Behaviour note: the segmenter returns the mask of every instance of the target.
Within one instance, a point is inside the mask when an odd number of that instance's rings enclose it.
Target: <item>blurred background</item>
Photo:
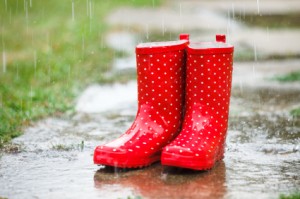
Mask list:
[[[57,196],[123,198],[129,197],[168,198],[181,197],[198,198],[211,196],[213,198],[252,198],[258,194],[259,198],[280,197],[280,193],[291,194],[299,191],[300,183],[299,175],[300,101],[300,0],[211,0],[125,0],[121,1],[89,0],[44,1],[32,0],[0,0],[0,151],[0,174],[3,178],[0,182],[0,196],[17,198],[27,196],[52,197]],[[227,34],[227,42],[235,46],[233,83],[226,159],[223,163],[205,177],[210,183],[206,186],[201,173],[181,176],[178,180],[162,173],[160,165],[151,168],[144,173],[136,172],[128,174],[97,170],[91,163],[93,150],[95,146],[117,137],[124,132],[134,119],[136,108],[136,77],[135,46],[142,42],[177,40],[180,33],[189,33],[191,41],[214,41],[216,34]],[[146,181],[151,175],[150,181],[160,187],[148,186],[134,180],[137,175],[144,175]],[[28,169],[28,173],[19,176],[20,165]],[[149,195],[146,191],[150,187],[160,190]],[[182,184],[190,191],[177,192]],[[60,188],[61,184],[51,185],[56,181],[61,182],[66,188]],[[163,195],[166,189],[175,194]],[[120,175],[123,180],[110,181]],[[212,189],[215,185],[221,188],[219,192]],[[83,185],[81,193],[77,191],[78,185]],[[197,186],[203,188],[202,193],[196,191]],[[62,166],[70,169],[62,170],[55,170]],[[48,179],[49,183],[40,183],[44,179]],[[165,181],[156,181],[163,176]],[[74,176],[73,170],[79,171]]]

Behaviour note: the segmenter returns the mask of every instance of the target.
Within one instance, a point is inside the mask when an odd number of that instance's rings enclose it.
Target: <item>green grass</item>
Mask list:
[[[281,194],[279,198],[282,199],[300,199],[300,192],[296,192],[298,193],[294,193],[287,195],[285,195]]]
[[[285,75],[275,77],[274,79],[281,82],[293,82],[300,81],[300,71],[296,71]]]
[[[47,1],[29,0],[9,0],[0,2],[0,71],[0,145],[21,134],[22,127],[33,120],[46,116],[62,113],[73,109],[73,101],[76,95],[88,84],[96,82],[101,83],[108,83],[116,81],[117,77],[105,78],[103,73],[111,69],[111,61],[115,55],[113,51],[107,47],[103,41],[105,33],[108,29],[104,21],[105,16],[114,8],[125,5],[134,6],[148,6],[159,5],[161,1],[133,0],[125,0],[121,1],[113,0],[107,1],[85,0],[68,0],[64,1],[56,0]],[[74,6],[74,15],[71,13]]]
[[[295,117],[300,117],[300,107],[299,107],[297,108],[296,108],[290,111],[290,114]]]

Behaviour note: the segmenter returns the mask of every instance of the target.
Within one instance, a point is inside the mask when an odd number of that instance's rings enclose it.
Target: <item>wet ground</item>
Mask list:
[[[291,117],[287,110],[299,103],[300,95],[300,90],[256,89],[251,88],[242,90],[237,86],[233,91],[226,153],[225,159],[217,164],[211,171],[201,172],[162,167],[159,163],[141,170],[124,170],[100,167],[92,164],[92,155],[94,147],[117,137],[124,132],[134,118],[136,109],[135,100],[129,100],[126,105],[113,100],[114,108],[101,106],[91,111],[89,105],[77,107],[79,113],[61,118],[49,118],[39,121],[26,129],[24,135],[13,140],[12,145],[6,148],[6,152],[1,154],[0,169],[0,195],[10,198],[123,198],[140,196],[144,198],[251,198],[259,196],[259,198],[277,198],[280,193],[288,193],[299,189],[300,185],[299,171],[300,167],[300,150],[299,146],[300,130],[300,119]],[[112,89],[119,93],[132,90],[136,86],[134,82],[123,85],[115,85]]]
[[[203,172],[163,167],[158,163],[144,169],[128,170],[101,167],[93,165],[92,158],[94,148],[119,136],[131,125],[137,109],[136,102],[136,82],[132,81],[125,84],[101,85],[91,85],[77,99],[75,113],[67,113],[62,116],[43,119],[33,123],[24,130],[24,134],[14,140],[0,152],[0,197],[15,198],[164,198],[277,198],[282,193],[292,193],[299,190],[300,184],[300,118],[291,116],[289,111],[300,106],[300,83],[280,83],[271,79],[275,76],[299,70],[300,60],[292,60],[272,61],[235,62],[234,68],[229,127],[225,157],[212,170]],[[127,31],[111,32],[107,37],[107,45],[118,51],[124,51],[127,56],[116,59],[113,64],[115,68],[106,75],[118,74],[135,72],[134,47],[138,40],[139,36]],[[212,11],[208,11],[205,16],[213,16],[216,24],[221,24],[224,19]],[[283,52],[298,52],[299,45],[286,45],[292,50]],[[209,5],[218,10],[228,9],[223,4],[217,7],[207,2],[203,5]],[[193,5],[190,0],[180,6],[184,17],[184,7]],[[275,46],[269,45],[264,52],[271,55]],[[239,23],[235,23],[238,30],[243,30]],[[279,12],[275,5],[270,11]],[[250,10],[256,11],[257,7],[250,6]],[[168,25],[166,16],[165,27],[173,27]],[[173,8],[175,4],[169,4],[169,9]],[[151,31],[151,23],[146,29]],[[239,40],[233,40],[239,46]],[[263,45],[257,45],[259,51]],[[245,37],[250,34],[244,31]],[[292,1],[294,6],[298,1]],[[262,5],[261,12],[266,7]],[[113,16],[108,19],[112,20]]]

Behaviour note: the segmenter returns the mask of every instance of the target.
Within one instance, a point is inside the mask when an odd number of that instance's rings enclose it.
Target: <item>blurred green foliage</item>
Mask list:
[[[282,199],[300,199],[300,192],[296,192],[298,193],[294,193],[287,195],[281,194],[279,198]]]
[[[276,80],[282,82],[291,82],[300,81],[300,71],[296,71],[285,75],[275,77]]]
[[[101,83],[117,81],[115,76],[107,78],[102,74],[111,69],[111,62],[115,53],[105,45],[104,35],[108,28],[104,20],[106,15],[115,8],[119,6],[157,6],[161,2],[157,0],[148,1],[144,0],[124,0],[120,1],[114,0],[105,1],[87,0],[68,0],[64,1],[56,0],[47,1],[29,0],[6,0],[0,2],[0,50],[1,54],[0,73],[0,146],[14,137],[20,135],[22,126],[35,119],[54,114],[62,113],[68,110],[72,110],[74,97],[88,84],[95,82]]]

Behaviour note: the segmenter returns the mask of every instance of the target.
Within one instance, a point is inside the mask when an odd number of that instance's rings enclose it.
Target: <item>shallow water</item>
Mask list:
[[[111,100],[109,108],[96,107],[98,103],[102,104],[101,98],[90,102],[88,107],[82,106],[75,115],[58,118],[50,118],[39,121],[26,129],[24,135],[13,140],[12,146],[7,146],[5,152],[1,152],[0,167],[0,196],[11,198],[122,198],[141,196],[143,198],[249,198],[257,197],[262,198],[276,198],[281,193],[292,192],[300,188],[299,170],[300,166],[300,123],[299,119],[291,117],[287,111],[287,107],[292,107],[298,103],[300,92],[294,90],[290,92],[271,89],[267,90],[253,89],[245,89],[242,94],[237,86],[232,93],[230,120],[225,159],[219,162],[212,171],[200,172],[163,167],[158,163],[145,169],[135,170],[119,170],[93,165],[92,160],[93,149],[97,146],[117,137],[129,127],[134,118],[136,109],[136,103],[134,99],[128,101],[125,105],[119,103],[116,97]],[[111,94],[123,93],[122,89],[128,91],[128,95],[134,94],[134,83],[129,83],[125,85],[103,88],[112,90]],[[78,104],[83,103],[84,98],[84,94],[79,98]],[[102,93],[101,89],[95,92],[95,96]],[[94,103],[95,107],[94,113],[90,108]],[[108,92],[106,97],[112,97]],[[282,92],[283,97],[277,94]],[[271,93],[277,93],[276,97]],[[265,96],[267,92],[269,97]]]
[[[267,198],[277,198],[280,193],[288,193],[299,190],[300,184],[300,118],[294,118],[289,114],[290,110],[300,105],[300,84],[280,84],[268,80],[269,74],[267,68],[275,63],[269,63],[256,63],[257,71],[253,74],[253,64],[236,63],[233,78],[233,86],[230,111],[229,129],[227,139],[227,146],[224,160],[218,162],[212,170],[203,172],[163,167],[158,163],[144,169],[134,170],[124,170],[101,167],[93,164],[92,159],[94,148],[119,136],[129,127],[134,119],[136,111],[137,90],[135,81],[125,84],[101,85],[91,85],[78,97],[76,105],[76,113],[72,115],[67,115],[57,118],[47,118],[34,123],[24,130],[24,135],[13,140],[12,144],[4,148],[0,153],[0,197],[17,198],[118,198],[138,197],[147,198]],[[292,65],[287,68],[293,70],[299,60],[285,63]],[[131,67],[121,67],[115,66],[113,70],[123,70]]]

